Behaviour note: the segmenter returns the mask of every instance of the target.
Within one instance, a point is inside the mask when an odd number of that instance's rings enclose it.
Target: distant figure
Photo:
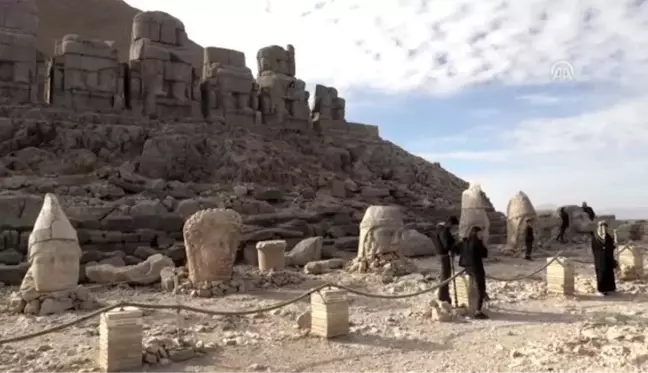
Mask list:
[[[457,252],[457,241],[453,235],[452,231],[458,227],[459,221],[457,217],[451,216],[446,223],[441,223],[437,225],[436,242],[440,254],[441,272],[441,281],[444,281],[448,279],[452,276],[452,260],[451,256]],[[446,284],[439,288],[438,296],[438,300],[447,302],[452,304],[449,289],[449,284]]]
[[[564,236],[567,228],[568,228],[569,224],[569,217],[563,206],[559,210],[559,214],[561,221],[560,231],[556,239],[561,243],[565,243],[566,241]]]
[[[583,210],[589,217],[592,222],[596,217],[596,215],[593,209],[589,206],[588,206],[586,202],[583,202],[582,204],[582,208]]]
[[[531,219],[527,219],[526,222],[525,232],[524,236],[525,248],[525,259],[529,261],[533,260],[532,259],[531,255],[532,253],[532,249],[534,241],[534,234],[533,225],[532,227],[533,220]]]
[[[614,240],[608,232],[608,224],[602,220],[598,225],[597,231],[593,233],[592,237],[591,246],[593,255],[596,274],[597,286],[597,290],[600,294],[605,296],[612,292],[616,291],[615,277],[614,270],[618,265],[614,256],[615,245]]]
[[[488,316],[482,312],[483,304],[486,298],[486,277],[483,259],[488,257],[488,251],[482,240],[482,229],[478,227],[472,227],[469,232],[469,236],[464,239],[462,243],[462,248],[459,265],[465,268],[466,272],[471,278],[475,282],[478,293],[477,310],[474,316],[475,319],[488,319]]]

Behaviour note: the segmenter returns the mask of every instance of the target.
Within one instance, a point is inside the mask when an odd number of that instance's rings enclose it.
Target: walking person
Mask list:
[[[559,214],[561,221],[560,231],[557,237],[556,236],[556,240],[562,243],[565,243],[566,241],[564,236],[567,228],[568,228],[569,224],[569,217],[563,206],[559,210]]]
[[[591,248],[594,259],[595,273],[596,271],[597,290],[601,295],[606,296],[616,291],[615,275],[614,271],[618,265],[614,255],[615,245],[614,240],[608,232],[608,224],[601,220],[598,224],[597,231],[592,234]]]
[[[583,210],[588,216],[592,222],[596,217],[596,215],[592,207],[588,206],[589,205],[585,202],[582,202],[582,208]]]
[[[486,319],[490,318],[482,311],[483,304],[486,298],[486,277],[483,259],[488,257],[488,251],[482,240],[482,229],[479,227],[472,227],[469,233],[469,236],[464,239],[462,243],[462,249],[459,261],[459,265],[463,267],[467,273],[475,283],[478,292],[477,307],[474,319]]]
[[[441,266],[441,281],[445,281],[452,276],[452,264],[453,256],[457,250],[457,242],[452,231],[459,226],[459,221],[457,217],[451,216],[446,223],[439,223],[437,226],[437,231],[435,239],[439,252],[439,258]],[[452,304],[449,289],[449,284],[445,284],[439,288],[438,295],[438,300],[447,302]]]
[[[533,220],[528,218],[525,223],[526,223],[524,236],[525,248],[525,259],[532,262],[532,251],[534,240]]]

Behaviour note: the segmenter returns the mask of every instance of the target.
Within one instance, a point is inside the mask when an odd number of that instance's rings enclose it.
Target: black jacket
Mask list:
[[[441,255],[447,255],[451,253],[458,253],[457,243],[455,239],[451,233],[449,228],[444,224],[439,224],[437,227],[436,239],[436,243],[438,247],[439,253]]]
[[[530,243],[532,243],[534,240],[534,232],[532,227],[531,226],[527,226],[525,230],[525,237],[524,235],[525,242]]]
[[[465,268],[470,268],[476,270],[484,270],[483,259],[488,257],[488,251],[482,240],[476,237],[470,237],[462,240],[462,247],[459,265]]]

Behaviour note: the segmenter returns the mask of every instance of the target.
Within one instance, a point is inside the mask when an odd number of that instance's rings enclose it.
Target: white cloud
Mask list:
[[[148,10],[157,9],[172,13],[184,21],[191,38],[204,45],[213,45],[244,50],[248,57],[248,64],[255,69],[255,52],[264,45],[293,43],[296,47],[298,75],[307,81],[333,84],[344,90],[353,87],[369,87],[388,92],[400,92],[418,90],[447,93],[469,85],[498,79],[508,83],[539,83],[551,80],[551,66],[555,61],[565,60],[572,64],[579,80],[625,81],[633,82],[648,75],[644,67],[648,59],[648,7],[630,8],[636,0],[528,0],[524,1],[430,0],[370,0],[241,0],[225,4],[215,1],[187,0],[126,0],[131,5]],[[583,21],[587,14],[592,16],[588,22]]]
[[[437,161],[445,159],[472,159],[476,161],[500,162],[504,171],[476,173],[472,175],[461,175],[464,179],[477,181],[482,184],[498,209],[504,209],[508,200],[519,190],[525,191],[535,202],[556,204],[579,203],[584,199],[596,206],[648,206],[648,196],[645,192],[645,186],[648,182],[648,127],[645,122],[648,117],[648,95],[618,103],[608,108],[572,117],[537,119],[523,122],[510,129],[502,129],[493,137],[499,140],[493,142],[494,146],[490,152],[456,152],[434,155],[427,159]],[[473,139],[479,141],[479,136]]]
[[[562,102],[566,99],[562,97],[540,94],[530,94],[528,95],[522,95],[517,97],[518,100],[521,100],[533,105],[553,105]]]

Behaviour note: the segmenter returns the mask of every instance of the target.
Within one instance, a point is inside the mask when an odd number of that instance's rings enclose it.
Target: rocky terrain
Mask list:
[[[0,205],[4,213],[0,219],[0,283],[19,284],[26,267],[24,263],[28,236],[46,192],[53,192],[59,197],[69,217],[77,229],[84,253],[83,262],[98,261],[115,256],[124,257],[127,264],[137,263],[156,252],[164,253],[180,263],[184,256],[181,229],[185,219],[200,208],[227,207],[242,213],[245,225],[240,258],[254,265],[256,250],[252,247],[257,241],[278,238],[289,240],[289,248],[303,238],[317,236],[325,237],[325,257],[349,257],[343,251],[356,252],[358,224],[366,207],[372,204],[395,204],[403,206],[409,226],[423,233],[431,233],[437,221],[459,212],[460,196],[467,183],[434,164],[412,155],[394,144],[379,138],[361,138],[343,134],[317,136],[270,127],[249,128],[196,121],[168,122],[125,115],[76,113],[62,108],[27,106],[0,106]],[[427,246],[414,254],[434,254],[434,247]]]
[[[451,322],[440,322],[431,317],[429,305],[434,294],[396,300],[388,300],[351,296],[351,335],[330,341],[314,337],[298,327],[297,319],[309,307],[306,300],[269,313],[238,317],[214,317],[182,312],[179,319],[173,311],[146,311],[145,316],[145,339],[148,346],[165,345],[169,356],[157,361],[149,354],[144,356],[156,364],[145,366],[144,371],[421,371],[442,372],[489,371],[559,371],[582,372],[604,371],[627,372],[645,371],[648,359],[645,296],[648,285],[643,281],[620,284],[621,294],[608,298],[596,297],[593,287],[593,267],[589,264],[577,264],[576,296],[570,299],[544,294],[544,275],[540,274],[530,279],[506,283],[495,281],[488,282],[490,320],[478,321],[459,317]],[[373,293],[394,294],[408,293],[431,286],[430,279],[439,274],[436,259],[416,260],[419,266],[432,272],[428,276],[410,275],[385,285],[380,278],[337,271],[320,276],[310,276],[306,282],[281,289],[269,289],[210,299],[165,295],[153,287],[92,288],[93,294],[104,303],[125,299],[162,304],[180,303],[208,309],[227,310],[257,308],[290,298],[323,281],[335,282]],[[7,372],[30,371],[97,371],[95,363],[98,345],[98,319],[93,319],[67,330],[16,344],[0,345],[0,369]],[[83,313],[70,313],[58,316],[34,317],[0,314],[1,338],[32,332],[70,320]],[[487,262],[487,273],[503,276],[528,273],[542,264],[544,259],[529,263],[520,259],[497,256]],[[569,254],[584,263],[591,259],[585,247],[572,247]],[[0,291],[5,295],[13,288],[8,287]],[[464,347],[472,346],[469,354]]]

